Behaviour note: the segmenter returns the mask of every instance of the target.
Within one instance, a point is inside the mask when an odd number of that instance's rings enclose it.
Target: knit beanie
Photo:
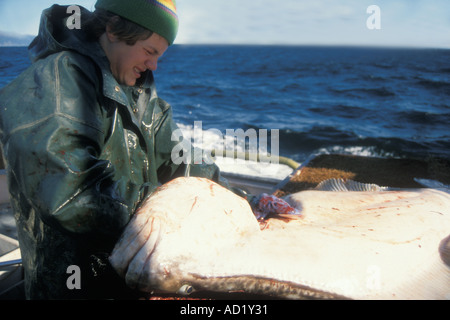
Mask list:
[[[106,10],[118,15],[162,36],[168,41],[169,45],[172,45],[176,37],[178,29],[178,19],[175,0],[98,0],[95,5],[96,8]]]

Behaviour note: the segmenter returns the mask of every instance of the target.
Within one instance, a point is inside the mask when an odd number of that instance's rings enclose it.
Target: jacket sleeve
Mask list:
[[[10,130],[4,138],[4,154],[7,159],[10,178],[10,190],[17,198],[25,199],[44,222],[66,232],[118,235],[129,219],[138,193],[135,186],[125,186],[127,182],[113,179],[113,168],[110,162],[101,159],[101,151],[105,141],[102,109],[98,107],[99,85],[91,78],[95,71],[87,59],[84,64],[78,63],[66,52],[37,63],[31,74],[27,74],[21,89],[16,87],[16,92],[23,92],[23,97],[12,99],[8,102],[8,109],[15,109],[14,120],[18,122],[13,130]],[[122,190],[130,190],[127,194]]]

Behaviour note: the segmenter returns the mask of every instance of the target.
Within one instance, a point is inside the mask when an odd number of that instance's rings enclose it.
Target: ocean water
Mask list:
[[[301,163],[312,154],[337,153],[385,157],[412,157],[417,158],[440,157],[450,159],[450,50],[438,49],[402,49],[334,47],[273,46],[193,45],[175,45],[169,49],[160,61],[155,76],[159,95],[172,105],[175,119],[187,136],[192,136],[196,125],[201,124],[203,143],[221,143],[226,135],[226,130],[265,130],[269,136],[267,143],[269,151],[273,151],[270,137],[278,130],[278,155],[291,158]],[[30,64],[25,47],[14,48],[2,47],[0,51],[0,88],[8,83]]]

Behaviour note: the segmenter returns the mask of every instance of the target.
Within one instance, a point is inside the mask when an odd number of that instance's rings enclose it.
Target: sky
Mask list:
[[[281,1],[267,0],[177,0],[177,8],[181,26],[175,44],[203,44],[207,43],[230,44],[275,44],[298,45],[353,45],[427,47],[450,48],[450,0],[285,0]],[[36,35],[42,10],[56,3],[64,5],[75,4],[85,7],[90,10],[94,9],[95,0],[0,0],[0,32]],[[370,5],[376,5],[379,9],[379,20],[374,20],[374,11],[366,11]],[[368,19],[372,27],[378,21],[380,29],[368,28]]]

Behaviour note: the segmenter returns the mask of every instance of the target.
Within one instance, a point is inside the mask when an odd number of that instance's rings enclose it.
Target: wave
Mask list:
[[[315,106],[308,108],[308,112],[309,111],[322,116],[330,116],[331,113],[340,117],[338,118],[353,119],[361,119],[362,115],[370,111],[368,109],[363,107],[351,105],[343,104],[337,104],[331,108],[326,106]]]
[[[395,152],[391,152],[382,150],[375,146],[341,146],[337,145],[335,146],[331,146],[323,148],[319,148],[316,153],[317,155],[326,154],[339,154],[359,156],[370,157],[388,158],[398,157]]]
[[[278,135],[278,155],[291,158],[298,162],[302,162],[312,154],[329,153],[339,153],[380,157],[403,157],[425,158],[430,156],[445,157],[450,158],[450,136],[446,133],[446,126],[450,119],[450,115],[445,115],[443,121],[440,115],[423,112],[400,112],[392,123],[401,123],[402,119],[409,124],[417,123],[418,128],[414,134],[409,130],[401,127],[390,128],[386,123],[386,129],[382,130],[376,125],[371,133],[365,135],[364,130],[372,130],[363,123],[351,131],[348,126],[317,124],[303,125],[301,130],[283,129],[277,129]],[[194,146],[207,150],[218,149],[227,149],[245,153],[249,147],[249,140],[244,144],[239,145],[233,137],[226,137],[226,129],[196,128],[192,125],[179,124],[186,138],[193,142]],[[259,128],[248,123],[241,129],[244,133],[253,128],[258,135]],[[267,149],[271,148],[271,131],[268,129]],[[420,130],[420,127],[426,128],[434,126],[438,129],[434,130]],[[229,128],[235,132],[239,128]],[[202,143],[196,145],[196,141]]]
[[[301,132],[289,130],[280,130],[280,153],[293,156],[298,162],[311,154],[322,153],[341,153],[382,157],[392,157],[405,158],[409,157],[418,158],[426,158],[430,156],[450,158],[450,136],[443,134],[440,136],[427,136],[424,134],[420,137],[412,135],[406,135],[402,138],[393,135],[379,136],[366,136],[349,131],[344,128],[341,130],[337,128],[324,126],[317,126]]]
[[[329,88],[330,91],[337,94],[343,94],[349,96],[368,97],[366,96],[373,97],[377,97],[381,98],[394,97],[396,96],[396,93],[389,89],[385,87],[382,87],[378,88],[353,88],[345,89]]]
[[[423,79],[419,79],[415,84],[426,89],[437,90],[448,95],[450,95],[450,83],[445,81],[439,80]]]
[[[394,116],[400,120],[407,122],[411,126],[412,124],[421,125],[428,125],[432,128],[441,125],[448,127],[450,123],[450,113],[433,113],[428,111],[412,110],[402,110],[395,113],[394,112]]]

